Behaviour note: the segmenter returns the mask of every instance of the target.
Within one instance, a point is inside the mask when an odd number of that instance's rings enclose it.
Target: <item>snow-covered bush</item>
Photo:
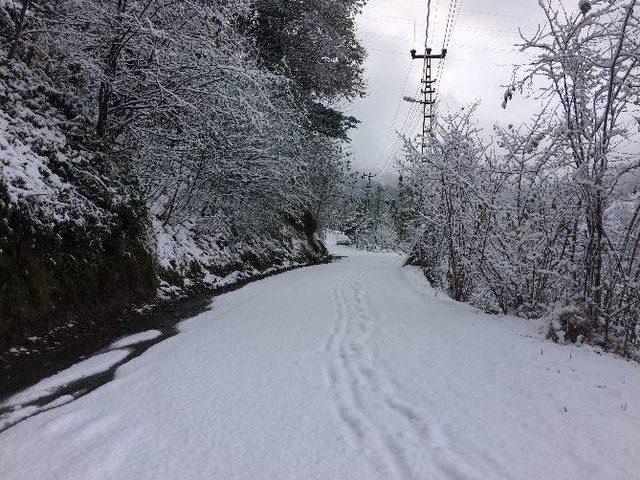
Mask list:
[[[640,14],[632,2],[593,1],[590,10],[561,16],[551,4],[541,3],[549,25],[541,27],[532,38],[523,38],[523,49],[536,53],[527,70],[506,92],[505,106],[518,91],[544,99],[546,107],[524,126],[494,129],[492,141],[483,141],[472,117],[473,108],[440,117],[423,156],[410,147],[403,169],[405,180],[415,187],[409,192],[417,209],[412,213],[416,242],[409,261],[422,266],[431,281],[447,289],[452,297],[472,302],[490,311],[514,312],[526,316],[542,317],[559,308],[571,307],[574,313],[557,320],[567,340],[588,339],[628,354],[640,346],[636,328],[640,321],[640,205],[638,176],[640,162],[629,146],[637,132],[638,117],[637,87],[640,76],[636,61],[640,38]]]

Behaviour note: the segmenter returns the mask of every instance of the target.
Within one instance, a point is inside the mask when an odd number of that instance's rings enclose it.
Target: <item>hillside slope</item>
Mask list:
[[[84,330],[92,323],[154,298],[160,285],[162,297],[215,287],[270,270],[320,261],[326,257],[326,251],[307,220],[290,217],[269,228],[238,228],[222,221],[217,229],[205,229],[190,221],[167,225],[149,211],[134,176],[118,167],[108,156],[102,154],[89,120],[74,106],[79,101],[55,88],[43,72],[32,70],[20,61],[7,62],[0,51],[0,351],[28,342],[26,338],[43,337],[53,330],[70,328]]]

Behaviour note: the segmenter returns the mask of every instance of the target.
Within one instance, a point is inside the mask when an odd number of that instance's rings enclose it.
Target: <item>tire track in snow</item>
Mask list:
[[[405,429],[399,432],[391,431],[387,423],[384,398],[393,396],[388,384],[380,377],[368,344],[372,320],[372,316],[364,301],[361,279],[353,283],[348,276],[341,284],[335,286],[333,291],[337,312],[337,319],[327,345],[330,383],[334,391],[340,418],[350,431],[357,444],[364,452],[372,466],[382,478],[410,479],[417,478],[412,471],[407,456],[406,450],[402,443]]]
[[[407,439],[405,427],[398,430],[396,422],[385,408],[385,399],[394,396],[393,389],[381,372],[379,367],[376,363],[368,342],[375,317],[367,306],[361,277],[354,283],[349,297],[351,328],[350,342],[352,349],[358,352],[358,356],[353,356],[350,366],[352,370],[361,406],[378,430],[384,441],[385,447],[392,457],[396,468],[400,475],[395,478],[408,479],[416,478],[410,464],[408,453],[406,446]]]
[[[355,442],[364,452],[372,466],[382,478],[412,479],[443,478],[462,480],[473,478],[467,465],[448,448],[447,438],[429,417],[402,398],[392,380],[388,377],[371,350],[369,341],[372,327],[379,317],[372,312],[367,301],[362,275],[354,281],[350,276],[332,288],[337,311],[337,319],[327,345],[330,381],[336,400],[340,419],[346,426]]]
[[[330,385],[333,391],[339,418],[346,427],[353,441],[363,452],[373,469],[383,478],[398,478],[391,453],[385,449],[384,443],[375,427],[364,413],[349,363],[349,355],[347,351],[349,336],[349,312],[342,292],[350,279],[348,275],[340,283],[333,286],[333,297],[336,308],[336,320],[332,331],[329,337],[326,348],[328,363],[328,376]]]

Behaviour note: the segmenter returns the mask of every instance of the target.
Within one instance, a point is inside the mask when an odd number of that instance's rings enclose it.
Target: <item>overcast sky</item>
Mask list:
[[[403,96],[415,96],[420,86],[422,65],[420,60],[411,60],[409,50],[415,47],[418,51],[423,50],[427,0],[370,0],[358,22],[360,38],[370,54],[366,64],[368,96],[350,105],[347,110],[362,121],[357,131],[351,132],[355,170],[379,173],[387,163],[386,174],[393,173],[393,157],[400,151],[401,143],[397,138],[396,130],[415,135],[422,119],[417,105],[402,101]],[[454,109],[478,100],[482,101],[478,114],[481,125],[490,128],[495,122],[518,123],[527,119],[531,109],[526,100],[517,97],[505,112],[500,106],[505,88],[500,87],[510,81],[513,63],[521,63],[524,57],[512,46],[519,41],[518,30],[520,26],[524,32],[533,32],[541,19],[536,0],[432,0],[432,12],[429,43],[435,51],[442,47],[444,28],[452,2],[459,10],[442,75],[437,82],[442,102],[441,109]]]

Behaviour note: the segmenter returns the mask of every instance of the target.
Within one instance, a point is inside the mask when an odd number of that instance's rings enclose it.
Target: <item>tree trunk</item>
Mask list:
[[[31,0],[23,0],[22,7],[20,15],[13,42],[8,55],[9,60],[13,59],[16,53],[24,30],[26,15],[29,7],[31,3]]]
[[[113,86],[113,82],[116,76],[119,56],[123,46],[123,37],[116,31],[111,44],[109,51],[105,60],[104,78],[101,82],[98,97],[98,118],[96,128],[97,135],[101,138],[105,136],[108,130],[109,112],[112,102]],[[117,12],[118,24],[126,9],[126,0],[118,0],[116,8]]]
[[[106,58],[105,76],[100,85],[98,101],[98,119],[96,127],[97,135],[102,138],[106,135],[108,127],[109,111],[111,104],[113,88],[112,83],[116,76],[118,57],[120,48],[115,39]]]

